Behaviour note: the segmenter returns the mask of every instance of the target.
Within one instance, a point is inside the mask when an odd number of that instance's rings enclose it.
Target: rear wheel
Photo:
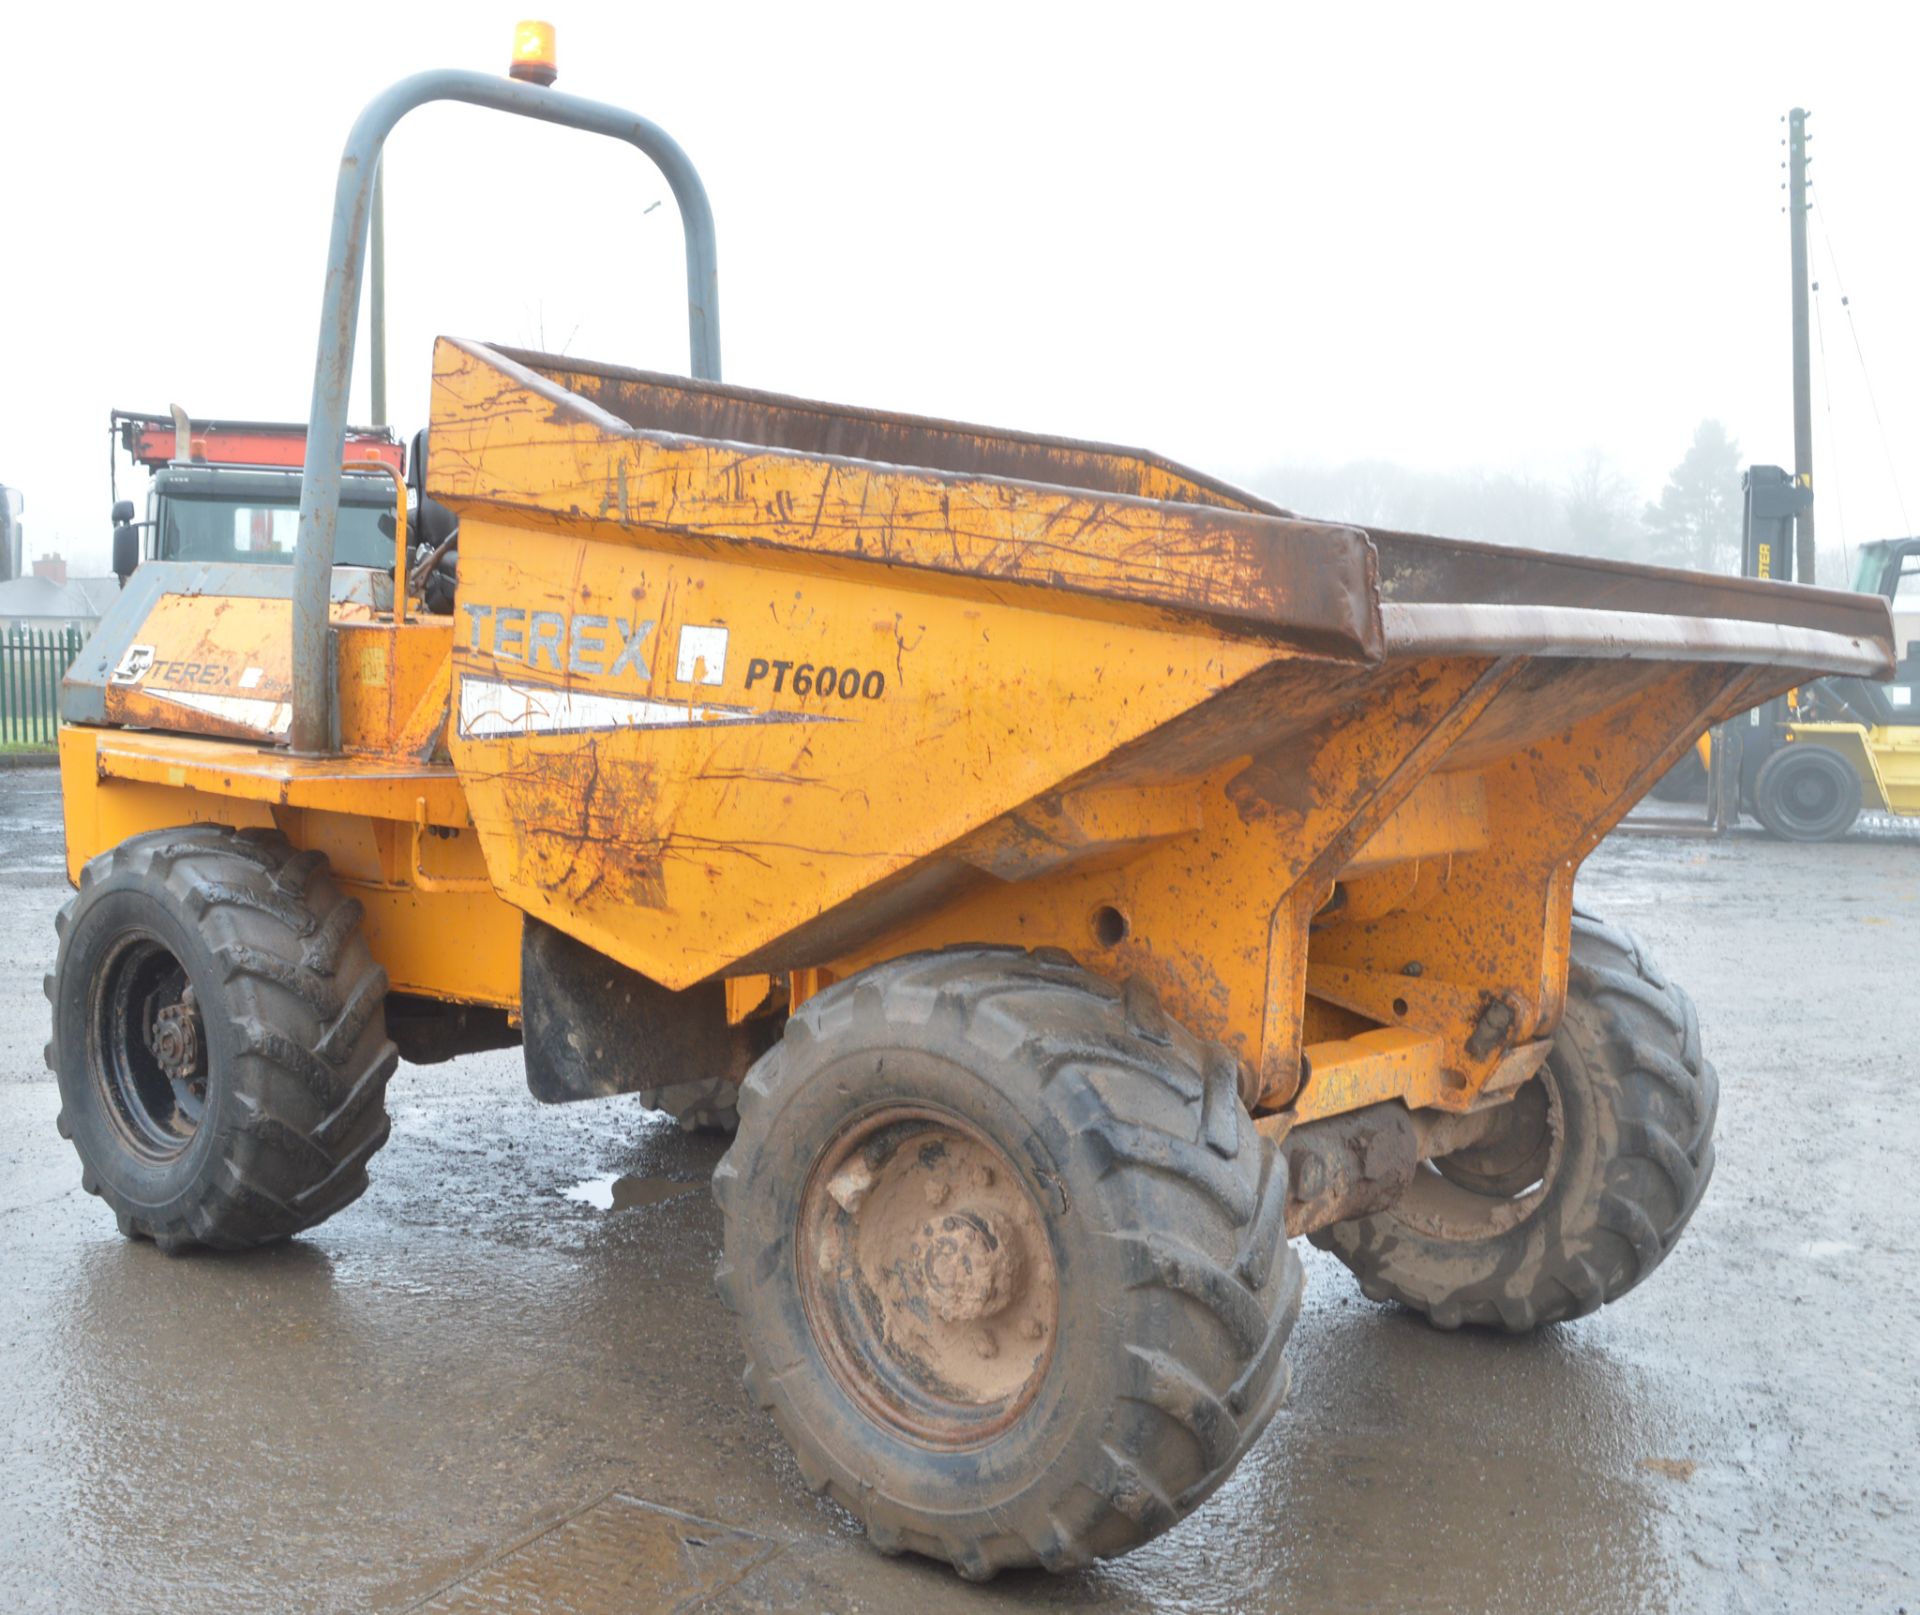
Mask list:
[[[1837,838],[1853,825],[1862,807],[1861,782],[1853,767],[1838,753],[1813,741],[1787,744],[1764,762],[1754,782],[1755,815],[1778,838],[1813,843]]]
[[[969,947],[890,961],[808,1000],[741,1086],[741,1130],[714,1178],[726,1232],[717,1288],[743,1325],[750,1393],[776,1416],[808,1482],[860,1517],[876,1547],[943,1558],[973,1580],[1019,1564],[1065,1569],[1129,1550],[1185,1517],[1227,1476],[1286,1394],[1284,1344],[1298,1311],[1303,1273],[1284,1236],[1285,1163],[1242,1110],[1232,1057],[1168,1022],[1149,994],[1114,988],[1059,956]]]
[[[1694,1008],[1629,935],[1576,913],[1566,1009],[1547,1062],[1500,1114],[1494,1130],[1470,1148],[1425,1164],[1401,1199],[1384,1212],[1319,1230],[1310,1237],[1352,1269],[1369,1299],[1395,1301],[1422,1312],[1439,1328],[1478,1325],[1518,1332],[1591,1312],[1642,1282],[1671,1250],[1701,1198],[1712,1171],[1717,1082],[1702,1054]]]
[[[1705,800],[1709,786],[1709,769],[1696,746],[1686,753],[1652,786],[1650,794],[1660,800],[1672,802],[1700,802]]]
[[[637,1096],[645,1107],[669,1115],[684,1131],[732,1134],[737,1129],[739,1084],[725,1076],[664,1085],[658,1088],[640,1091]]]
[[[86,864],[77,894],[60,914],[57,971],[46,979],[54,1030],[46,1054],[61,1091],[60,1130],[80,1153],[83,1186],[111,1205],[122,1231],[176,1250],[195,1243],[230,1250],[276,1241],[319,1223],[365,1191],[365,1163],[388,1135],[382,1096],[398,1058],[384,1031],[385,976],[359,934],[360,904],[340,895],[317,852],[297,852],[277,834],[199,826],[137,836]]]

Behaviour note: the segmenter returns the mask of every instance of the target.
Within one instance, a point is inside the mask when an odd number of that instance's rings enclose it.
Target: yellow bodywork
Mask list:
[[[1565,996],[1572,882],[1579,862],[1643,791],[1711,724],[1792,682],[1738,654],[1631,655],[1606,635],[1561,652],[1534,629],[1467,630],[1381,599],[1366,535],[1284,517],[1159,461],[1038,440],[972,441],[964,429],[859,417],[868,459],[831,452],[838,424],[716,390],[679,399],[704,429],[643,429],[644,379],[445,340],[437,347],[428,487],[460,517],[460,586],[453,618],[342,615],[335,630],[341,755],[299,759],[260,735],[156,733],[175,699],[152,683],[61,740],[70,870],[133,833],[194,820],[268,826],[327,854],[396,990],[518,1011],[521,915],[536,916],[671,989],[723,979],[734,1019],[793,1005],[823,984],[905,951],[967,941],[1065,949],[1101,975],[1150,983],[1167,1012],[1240,1056],[1244,1092],[1279,1128],[1388,1099],[1457,1112],[1506,1095],[1543,1059]],[[182,645],[259,667],[269,695],[285,686],[285,603],[167,595],[167,630]],[[881,459],[873,445],[938,457],[938,473]]]

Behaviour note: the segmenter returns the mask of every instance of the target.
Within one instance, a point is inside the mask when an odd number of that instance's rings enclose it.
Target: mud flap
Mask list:
[[[727,1025],[724,984],[715,980],[675,993],[550,926],[528,915],[523,925],[522,1004],[526,1077],[531,1094],[542,1103],[560,1103],[627,1093],[658,1091],[672,1085],[724,1076],[736,1083],[776,1034],[773,1022]]]

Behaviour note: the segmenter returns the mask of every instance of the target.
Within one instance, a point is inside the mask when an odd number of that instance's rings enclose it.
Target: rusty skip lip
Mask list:
[[[1111,589],[1069,577],[1008,576],[943,562],[915,564],[822,542],[815,552],[841,561],[985,579],[998,589],[1034,592],[1037,607],[1051,591],[1152,608],[1236,634],[1277,640],[1304,653],[1364,664],[1377,663],[1385,654],[1377,556],[1367,534],[1354,526],[1287,516],[1246,495],[1246,503],[1150,499],[1106,489],[995,473],[990,457],[977,472],[957,472],[890,459],[851,452],[856,443],[829,454],[634,425],[526,362],[539,356],[443,335],[439,342],[492,368],[556,410],[612,440],[651,443],[667,449],[722,443],[744,455],[809,463],[847,472],[911,476],[950,490],[986,482],[1050,493],[1070,492],[1114,509],[1153,512],[1182,537],[1209,530],[1219,542],[1222,561],[1233,576],[1235,598],[1202,598],[1173,579],[1139,574],[1131,587]],[[632,525],[748,547],[790,549],[761,533],[675,520],[669,511],[648,511]],[[483,497],[435,482],[432,492],[459,513],[491,503],[519,507],[528,501],[498,492]],[[773,411],[788,400],[707,382],[698,389],[706,398],[740,396]],[[1061,439],[1033,440],[1007,433],[1009,446],[1038,441],[1095,455],[1132,453]],[[851,409],[844,417],[881,427],[914,419]],[[791,407],[816,415],[834,406],[794,399]],[[553,358],[555,368],[582,368],[574,362]]]
[[[1633,660],[1720,661],[1885,679],[1895,664],[1886,603],[1872,597],[1305,519],[1144,451],[827,404],[713,383],[699,383],[445,337],[442,341],[609,438],[674,446],[721,443],[746,455],[795,459],[847,471],[910,475],[949,489],[984,482],[1080,495],[1112,506],[1155,511],[1182,535],[1206,534],[1228,576],[1223,586],[1203,590],[1144,566],[1115,587],[1086,578],[997,575],[976,565],[853,554],[868,564],[991,579],[997,588],[1043,595],[1053,590],[1153,607],[1219,631],[1279,640],[1302,652],[1367,665],[1393,654],[1516,654]],[[619,413],[562,379],[576,374],[633,384],[650,394],[646,407]],[[1127,473],[1147,466],[1186,480],[1189,496],[1156,501],[1125,491]],[[764,535],[666,524],[651,510],[639,522],[722,542],[790,548]],[[475,502],[524,502],[508,491]],[[449,488],[440,492],[456,508],[466,501]]]

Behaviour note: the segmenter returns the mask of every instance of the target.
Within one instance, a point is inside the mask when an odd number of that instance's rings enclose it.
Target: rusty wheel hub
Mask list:
[[[157,1009],[147,1038],[149,1047],[162,1072],[171,1082],[187,1084],[197,1092],[203,1090],[204,1084],[198,1082],[201,1057],[201,1042],[199,1016],[192,986],[187,985],[178,1000]]]
[[[932,1109],[896,1107],[854,1123],[822,1153],[802,1197],[799,1251],[801,1285],[811,1329],[837,1382],[870,1416],[930,1445],[967,1446],[987,1439],[1013,1423],[1033,1400],[1050,1358],[1060,1311],[1057,1278],[1042,1210],[1007,1154],[967,1124]]]

